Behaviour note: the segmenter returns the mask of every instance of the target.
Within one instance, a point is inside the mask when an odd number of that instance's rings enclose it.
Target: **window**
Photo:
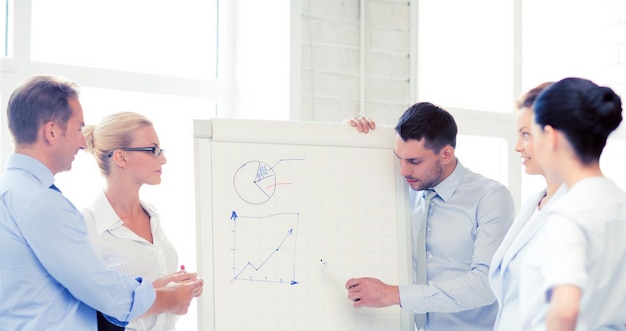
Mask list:
[[[455,154],[464,166],[468,168],[473,172],[481,174],[496,180],[504,184],[508,184],[508,165],[505,158],[500,157],[507,154],[507,146],[506,139],[477,136],[473,135],[459,134],[457,138],[457,147],[455,150]]]
[[[12,42],[12,34],[10,29],[12,25],[11,19],[13,16],[9,10],[13,7],[10,0],[0,1],[1,8],[0,9],[0,40],[2,43],[2,52],[0,58],[5,58],[10,56],[10,50],[9,46]]]
[[[523,5],[523,22],[522,85],[528,89],[544,81],[554,81],[573,76],[590,79],[598,84],[611,87],[617,94],[622,96],[622,103],[626,102],[626,78],[623,74],[626,63],[622,54],[624,50],[623,31],[626,26],[623,13],[626,5],[626,1],[590,0],[553,0],[549,1],[537,0],[524,0]],[[626,178],[622,170],[625,160],[622,152],[626,146],[626,137],[623,133],[625,126],[622,121],[621,127],[609,140],[601,158],[601,166],[605,175],[615,180],[622,188],[626,190]],[[524,179],[522,183],[524,188],[534,186],[532,191],[536,192],[542,187]]]
[[[417,56],[418,60],[418,101],[428,101],[450,107],[509,113],[511,108],[513,97],[513,46],[512,1],[491,0],[471,1],[444,0],[417,1],[419,7]]]
[[[620,50],[623,46],[623,39],[619,38],[624,26],[620,22],[619,12],[623,10],[626,1],[586,0],[553,0],[549,1],[535,0],[523,2],[522,67],[522,86],[531,87],[548,80],[560,80],[561,78],[574,76],[588,78],[601,85],[610,85],[614,88],[624,87],[626,80],[618,71],[624,64],[619,58]]]
[[[600,165],[604,175],[612,179],[624,190],[626,190],[626,174],[624,171],[624,166],[626,163],[626,157],[624,157],[624,151],[626,151],[626,139],[622,138],[612,137],[608,140],[600,160]],[[623,123],[621,127],[625,127]],[[624,102],[623,98],[622,102]]]
[[[163,218],[163,227],[177,250],[180,261],[191,270],[196,270],[195,223],[195,200],[193,158],[193,120],[224,116],[229,111],[226,97],[230,94],[226,79],[218,80],[218,11],[217,0],[182,0],[175,3],[161,0],[122,1],[118,0],[94,3],[77,0],[62,0],[51,2],[43,0],[22,0],[18,1],[2,1],[2,37],[4,54],[1,68],[3,93],[11,92],[13,86],[28,76],[42,73],[59,74],[74,80],[81,85],[81,97],[86,124],[95,124],[107,114],[122,111],[134,111],[144,115],[153,121],[168,160],[163,167],[162,183],[156,187],[144,186],[140,193],[141,199],[154,204]],[[70,171],[58,174],[56,180],[66,196],[80,209],[89,205],[105,184],[92,155],[79,151]],[[176,328],[183,330],[197,330],[195,300],[187,315],[180,317]],[[2,159],[5,159],[11,149],[7,130],[0,130],[2,134]],[[12,25],[13,17],[32,19],[19,19],[20,24]],[[31,43],[11,43],[30,39],[23,36],[31,36]],[[171,199],[172,193],[178,196],[175,205]],[[3,94],[2,99],[6,102],[8,95]]]
[[[418,1],[417,88],[418,101],[431,101],[453,112],[459,126],[459,146],[457,153],[464,164],[489,177],[498,179],[510,188],[519,203],[546,186],[542,176],[526,176],[520,162],[512,163],[519,157],[512,149],[515,137],[513,133],[513,116],[514,100],[524,91],[544,81],[554,81],[570,76],[586,77],[601,85],[609,86],[622,96],[626,95],[626,79],[623,74],[625,68],[623,30],[626,26],[624,16],[625,0],[538,0],[510,1],[484,0],[468,2],[454,0]],[[616,179],[625,188],[625,181],[618,168],[623,167],[624,160],[616,150],[623,147],[626,137],[623,126],[613,135],[602,158],[602,166],[606,175]],[[510,171],[503,176],[492,164],[497,164]],[[462,134],[467,134],[481,142],[465,143],[466,139]],[[508,148],[498,148],[500,139],[508,140]],[[489,161],[483,162],[486,153]]]
[[[37,61],[154,74],[206,79],[216,77],[216,61],[217,30],[216,22],[217,8],[215,1],[195,0],[184,0],[175,2],[160,0],[112,0],[95,2],[78,0],[32,0],[32,23],[31,56],[33,61]]]

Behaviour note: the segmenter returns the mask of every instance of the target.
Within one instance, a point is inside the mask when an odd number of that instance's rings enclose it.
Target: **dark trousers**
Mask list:
[[[98,331],[123,331],[126,329],[123,327],[121,327],[114,324],[105,319],[103,315],[99,312],[97,312],[97,319]]]

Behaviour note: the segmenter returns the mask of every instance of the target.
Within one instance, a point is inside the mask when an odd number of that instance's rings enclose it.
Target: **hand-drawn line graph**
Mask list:
[[[287,185],[292,184],[287,182],[277,182],[277,177],[274,168],[280,163],[284,161],[305,160],[301,158],[292,158],[288,159],[281,159],[273,166],[261,161],[249,161],[244,163],[236,172],[233,178],[233,185],[238,196],[244,201],[250,204],[257,205],[267,202],[274,194],[278,185]]]
[[[295,267],[297,235],[299,219],[299,213],[279,213],[257,217],[237,215],[236,211],[232,211],[230,219],[233,225],[233,267],[233,281],[238,280],[279,283],[294,285],[298,284]]]

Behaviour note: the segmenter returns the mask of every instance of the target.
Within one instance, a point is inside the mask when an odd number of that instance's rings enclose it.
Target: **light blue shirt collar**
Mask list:
[[[46,187],[50,187],[54,182],[54,176],[50,170],[39,160],[27,155],[18,153],[14,153],[9,156],[7,164],[7,170],[25,170],[29,172],[40,182]]]
[[[433,188],[437,193],[441,199],[447,202],[457,189],[463,180],[466,173],[466,169],[457,158],[457,163],[453,172],[446,178],[440,183]]]

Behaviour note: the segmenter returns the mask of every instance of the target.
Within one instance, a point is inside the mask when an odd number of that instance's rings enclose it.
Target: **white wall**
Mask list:
[[[411,102],[410,97],[410,7],[408,1],[380,0],[361,1],[357,0],[336,1],[332,0],[302,0],[301,7],[302,12],[301,55],[301,120],[308,120],[336,122],[358,115],[371,116],[381,123],[394,123]]]

